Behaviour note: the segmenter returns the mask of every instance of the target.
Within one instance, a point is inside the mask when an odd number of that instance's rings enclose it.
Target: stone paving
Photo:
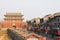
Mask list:
[[[8,35],[7,32],[7,30],[6,29],[2,29],[1,31],[0,29],[0,40],[11,40]]]

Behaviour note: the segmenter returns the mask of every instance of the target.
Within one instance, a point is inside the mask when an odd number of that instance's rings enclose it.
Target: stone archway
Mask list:
[[[14,30],[15,28],[16,30],[16,24],[14,22],[12,26]]]

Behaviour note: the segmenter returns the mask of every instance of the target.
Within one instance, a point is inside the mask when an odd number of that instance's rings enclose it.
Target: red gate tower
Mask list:
[[[17,28],[21,27],[22,21],[23,23],[23,17],[22,19],[23,15],[21,13],[17,12],[8,12],[3,16],[5,16],[4,20],[5,20],[4,24],[6,25],[3,27],[10,27],[10,28],[14,26],[19,27]]]

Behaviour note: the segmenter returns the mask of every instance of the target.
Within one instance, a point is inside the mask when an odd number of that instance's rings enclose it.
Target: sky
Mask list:
[[[6,12],[21,12],[24,16],[22,17],[26,20],[31,20],[29,19],[40,17],[41,18],[48,14],[53,14],[57,12],[60,12],[60,0],[0,0],[0,20],[3,20],[4,16],[5,13],[6,15]]]

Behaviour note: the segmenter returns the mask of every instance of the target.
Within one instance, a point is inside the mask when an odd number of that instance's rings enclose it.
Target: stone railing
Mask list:
[[[21,36],[17,33],[9,29],[7,29],[7,32],[10,38],[11,36],[12,40],[24,40],[24,37]]]

